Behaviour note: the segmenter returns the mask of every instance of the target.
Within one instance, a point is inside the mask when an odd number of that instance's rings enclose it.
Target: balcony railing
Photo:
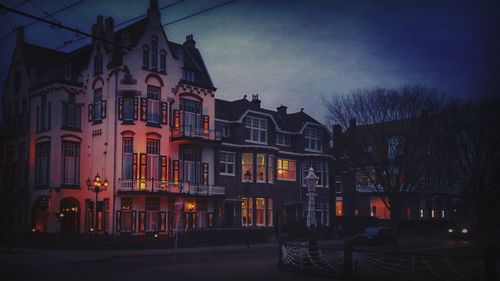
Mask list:
[[[211,141],[221,140],[221,133],[220,131],[210,130],[205,130],[205,129],[193,126],[180,126],[182,127],[174,128],[172,130],[172,137],[173,139],[180,138],[196,138],[206,140],[213,140]]]
[[[195,185],[181,182],[177,182],[153,180],[138,180],[140,179],[126,180],[120,179],[118,186],[118,191],[127,191],[150,192],[163,192],[179,194],[199,195],[204,196],[221,196],[225,195],[225,186],[203,185]]]

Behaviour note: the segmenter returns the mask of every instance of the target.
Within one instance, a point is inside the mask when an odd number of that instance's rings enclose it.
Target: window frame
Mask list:
[[[251,176],[250,183],[254,182],[254,167],[253,169],[254,164],[253,157],[253,153],[241,153],[241,160],[240,164],[241,172],[241,181],[242,183],[246,183],[245,177],[246,169],[244,172],[244,167],[248,166],[250,167],[250,171],[249,169]],[[250,159],[250,163],[245,164],[243,163],[244,155],[251,156],[247,159]]]
[[[152,124],[157,126],[161,124],[161,87],[156,86],[147,84],[147,116],[146,121],[148,124]],[[154,112],[151,111],[155,108],[156,108],[157,112],[157,120],[154,120]],[[151,96],[158,94],[157,99]],[[159,92],[153,92],[153,90],[156,91],[156,90]]]
[[[268,142],[268,121],[266,118],[262,118],[253,116],[246,116],[245,119],[245,128],[249,129],[249,134],[247,139],[244,140],[247,142],[259,144],[267,144]],[[254,132],[255,131],[257,132],[258,140],[253,140]],[[262,137],[262,133],[266,134],[265,135],[265,141],[261,141]],[[257,121],[258,125],[257,127],[253,125],[255,125],[255,121]],[[265,128],[262,127],[263,123],[265,126]]]
[[[295,182],[297,178],[297,160],[291,159],[281,158],[277,158],[276,172],[277,176],[277,180]],[[294,163],[293,174],[294,175],[293,179],[280,177],[280,173],[281,174],[285,174],[285,171],[289,173],[293,170],[290,169],[290,163]],[[286,171],[284,167],[284,162],[286,161],[288,169],[287,167]],[[280,172],[281,169],[281,173]]]
[[[291,139],[290,135],[282,133],[276,133],[276,145],[290,147],[291,145]],[[279,139],[280,136],[284,138],[282,138],[283,142],[279,141],[280,137]],[[286,139],[288,139],[288,143],[287,145]]]
[[[225,176],[235,176],[236,174],[235,170],[236,166],[236,154],[235,152],[225,151],[220,151],[219,154],[219,174]],[[228,170],[228,166],[229,166],[232,165],[233,167],[233,172],[231,173],[227,172]],[[233,162],[230,162],[228,156],[231,155],[233,156]],[[221,165],[224,165],[224,172],[221,171]],[[224,153],[226,156],[224,160],[222,156]]]
[[[80,182],[80,170],[81,148],[79,142],[69,141],[62,141],[61,146],[61,186],[79,186]],[[74,161],[73,171],[68,170],[68,168],[66,165],[66,160]],[[66,146],[72,146],[74,156],[69,156],[65,154],[70,148]],[[67,181],[68,174],[72,172],[74,177],[73,182]]]
[[[305,151],[314,152],[322,152],[323,150],[323,133],[321,129],[317,128],[310,127],[306,127],[304,130],[304,149]],[[317,144],[316,145],[315,144],[313,148],[313,143]],[[312,133],[314,132],[315,134]]]

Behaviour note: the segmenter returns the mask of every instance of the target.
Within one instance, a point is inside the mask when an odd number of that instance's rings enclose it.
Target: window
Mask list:
[[[161,51],[160,54],[160,71],[161,73],[165,73],[166,71],[166,55],[165,51]]]
[[[422,219],[424,218],[424,210],[425,209],[421,208],[419,210],[419,218]]]
[[[241,178],[242,182],[246,182],[245,176],[247,172],[251,175],[250,180],[250,182],[253,182],[253,154],[249,153],[242,153],[241,168]]]
[[[328,186],[323,184],[327,183],[327,179],[325,179],[329,176],[325,172],[323,168],[323,162],[319,161],[305,161],[303,162],[302,173],[304,179],[307,176],[309,168],[313,167],[315,175],[318,177],[318,181],[316,185],[317,186],[324,186]]]
[[[62,185],[71,185],[75,186],[79,185],[79,175],[80,167],[79,169],[80,159],[80,143],[62,141]]]
[[[391,160],[395,160],[399,157],[403,155],[404,147],[404,140],[403,136],[394,136],[389,138],[388,143],[388,159]]]
[[[133,138],[129,137],[126,137],[122,139],[122,179],[125,180],[132,180],[133,178]]]
[[[265,119],[248,116],[247,115],[245,123],[250,132],[249,137],[246,141],[261,143],[267,143],[267,120]]]
[[[191,69],[185,69],[187,68],[183,69],[183,80],[195,83],[197,82],[195,71]]]
[[[148,123],[159,124],[160,122],[160,87],[153,86],[148,84],[147,89],[148,106],[147,111],[147,121]]]
[[[158,55],[158,40],[154,35],[152,38],[151,44],[152,42],[151,49],[151,63],[152,69],[153,71],[157,71]]]
[[[146,198],[145,207],[145,231],[149,232],[158,230],[159,204],[159,198]]]
[[[101,52],[100,53],[100,48],[98,45],[96,54],[94,57],[94,75],[102,74],[103,70],[103,56]]]
[[[94,89],[93,113],[93,121],[96,122],[101,121],[102,119],[102,88]]]
[[[235,163],[235,153],[231,152],[229,152],[221,151],[219,155],[220,155],[220,174],[223,175],[235,175],[235,169],[234,171]]]
[[[65,80],[70,81],[72,80],[72,69],[71,64],[72,63],[69,62],[65,63],[64,68],[64,74]]]
[[[268,155],[268,183],[273,183],[274,181],[274,166],[275,160],[274,155]]]
[[[134,120],[134,98],[130,96],[127,96],[123,97],[123,121],[126,122],[133,122]]]
[[[206,183],[203,178],[202,173],[204,177],[205,175],[203,172],[203,163],[201,163],[201,151],[199,148],[189,147],[183,147],[181,151],[181,161],[182,159],[181,168],[181,180],[184,182],[188,182],[193,185],[200,185]]]
[[[218,121],[217,120],[215,125],[216,127],[216,131],[219,132],[220,135],[224,137],[229,137],[230,135],[230,130],[229,125]]]
[[[68,101],[63,103],[62,120],[64,129],[68,129],[79,130],[81,127],[81,111],[82,105],[77,105],[76,102],[76,98],[75,94],[69,94],[68,97]]]
[[[146,166],[147,168],[146,175],[146,179],[149,180],[159,180],[159,172],[160,166],[159,168],[160,154],[160,141],[155,139],[147,139],[147,145],[146,149],[147,157],[147,162]]]
[[[335,192],[338,193],[342,193],[342,178],[338,176],[336,177],[335,178]]]
[[[148,46],[144,46],[143,49],[143,68],[148,69],[149,67],[149,48]]]
[[[305,150],[314,151],[322,151],[322,135],[320,130],[319,129],[311,128],[306,128],[304,131],[305,146]]]
[[[265,161],[266,155],[264,154],[257,154],[256,158],[257,164],[257,182],[262,183],[264,183],[266,180],[266,165]]]
[[[187,99],[181,99],[179,108],[181,112],[181,127],[185,130],[194,130],[189,133],[196,133],[203,129],[202,124],[203,118],[201,106],[201,102],[193,100]]]
[[[265,198],[256,198],[256,226],[265,226]]]
[[[35,151],[36,156],[35,167],[35,181],[37,186],[46,186],[49,184],[50,164],[50,142],[42,142],[36,144]]]
[[[280,159],[278,157],[277,164],[277,176],[278,180],[296,181],[296,160]]]
[[[441,218],[444,219],[446,218],[445,213],[446,215],[446,210],[445,209],[441,209]]]
[[[267,216],[267,220],[268,226],[273,226],[273,202],[271,198],[268,198],[268,202],[267,211],[268,211]]]
[[[121,219],[120,221],[121,231],[126,232],[131,232],[133,227],[133,219],[135,220],[135,216],[134,218],[132,218],[132,198],[123,198],[121,201]],[[134,220],[134,224],[135,226],[135,222]]]
[[[246,227],[254,225],[253,224],[253,198],[251,197],[242,197],[242,212],[241,210],[242,216],[242,226],[246,226]]]
[[[276,136],[276,145],[289,146],[290,146],[290,136],[285,134],[279,133],[277,133]]]
[[[336,216],[342,216],[343,214],[343,203],[342,199],[336,199],[336,207],[335,212]]]
[[[51,116],[51,104],[47,102],[47,95],[43,95],[41,98],[41,105],[39,115],[38,127],[38,131],[43,131],[50,130]]]

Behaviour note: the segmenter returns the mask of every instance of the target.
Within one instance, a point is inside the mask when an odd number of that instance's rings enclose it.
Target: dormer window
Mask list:
[[[196,78],[195,71],[191,69],[183,69],[183,80],[185,80],[189,82],[193,82],[196,83]]]
[[[157,71],[158,52],[158,40],[156,36],[153,36],[152,39],[151,44],[152,42],[151,53],[151,66],[153,71]]]
[[[145,69],[149,69],[149,48],[148,46],[144,46],[143,49],[143,68]]]
[[[158,70],[162,73],[166,73],[166,53],[163,49],[160,53],[160,70]]]
[[[306,151],[310,151],[321,152],[322,150],[322,134],[320,129],[314,128],[306,128],[304,131],[305,149]]]
[[[249,135],[246,141],[253,142],[267,144],[267,120],[262,118],[259,118],[251,116],[247,116],[245,122],[246,126],[249,130]]]

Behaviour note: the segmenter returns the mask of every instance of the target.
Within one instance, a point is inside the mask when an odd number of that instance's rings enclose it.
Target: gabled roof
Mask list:
[[[287,114],[289,113],[282,113],[262,108],[258,105],[244,98],[239,100],[229,101],[220,99],[216,99],[215,108],[216,119],[232,122],[241,122],[247,113],[261,114],[269,116],[280,130],[295,133],[301,131],[307,123],[320,125],[323,126],[322,124],[304,112],[303,111]]]

